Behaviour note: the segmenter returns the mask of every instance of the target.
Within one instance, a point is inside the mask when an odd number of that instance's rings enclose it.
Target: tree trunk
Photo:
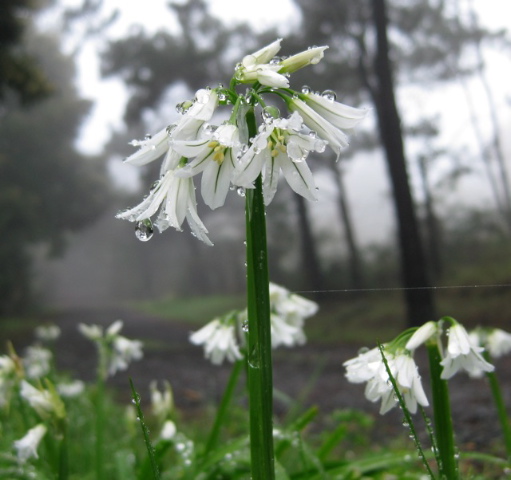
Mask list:
[[[341,223],[344,229],[344,233],[346,244],[348,251],[348,263],[350,271],[351,288],[356,289],[360,289],[364,287],[364,277],[361,259],[351,219],[349,204],[343,182],[343,174],[334,162],[328,164],[332,172],[337,188],[338,192],[339,208]]]
[[[300,235],[302,264],[305,275],[306,288],[315,291],[320,291],[324,289],[324,282],[318,255],[316,249],[311,227],[307,215],[306,207],[304,198],[299,195],[294,195],[296,202],[299,221],[299,229]]]
[[[384,148],[393,191],[394,202],[397,216],[399,242],[401,261],[402,281],[407,308],[408,325],[413,326],[420,325],[426,321],[435,319],[435,311],[433,295],[428,276],[423,248],[419,233],[418,223],[409,184],[401,127],[401,123],[394,96],[394,89],[389,54],[389,48],[387,34],[387,21],[385,0],[372,0],[373,8],[373,19],[376,32],[377,44],[377,50],[374,62],[375,82],[375,89],[371,91],[376,108],[380,135]]]

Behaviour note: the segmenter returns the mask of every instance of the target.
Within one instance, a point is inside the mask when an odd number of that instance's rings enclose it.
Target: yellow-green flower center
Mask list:
[[[225,151],[227,147],[214,140],[214,141],[209,142],[207,146],[213,150],[213,160],[217,162],[220,165],[223,161],[225,157]]]
[[[275,128],[268,140],[268,147],[270,151],[273,158],[277,157],[281,153],[286,153],[287,151],[286,142],[286,138],[284,134],[281,129]]]

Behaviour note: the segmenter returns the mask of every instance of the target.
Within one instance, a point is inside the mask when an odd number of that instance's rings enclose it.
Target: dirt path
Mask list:
[[[192,413],[198,409],[215,403],[219,400],[230,371],[228,364],[216,368],[203,358],[202,349],[190,344],[188,340],[190,329],[184,322],[172,322],[130,310],[117,308],[85,309],[61,312],[45,319],[53,321],[61,327],[62,335],[58,345],[58,366],[75,373],[78,377],[89,381],[93,379],[96,366],[96,357],[93,345],[76,330],[79,323],[96,324],[107,326],[117,319],[124,320],[123,335],[142,340],[146,346],[144,360],[133,363],[127,372],[120,372],[110,381],[112,386],[117,388],[121,399],[129,402],[128,377],[132,377],[143,398],[147,398],[148,385],[151,380],[168,380],[172,385],[177,406],[186,412]],[[318,405],[323,413],[338,409],[357,408],[374,415],[376,419],[375,437],[382,439],[399,434],[408,434],[401,425],[401,416],[398,408],[381,418],[378,413],[378,405],[372,404],[365,399],[362,385],[352,385],[345,380],[342,363],[357,354],[358,347],[351,345],[328,347],[308,343],[305,347],[276,350],[274,358],[274,381],[276,389],[295,400],[308,392],[303,406]],[[500,436],[497,418],[492,405],[490,392],[485,379],[479,380],[470,379],[465,375],[457,375],[452,381],[451,397],[455,424],[459,441],[466,446],[483,447]],[[497,366],[507,404],[511,406],[511,357],[500,359]],[[289,406],[277,396],[275,410],[278,415],[285,414]],[[427,369],[424,365],[426,359],[418,357],[418,361],[426,383]]]

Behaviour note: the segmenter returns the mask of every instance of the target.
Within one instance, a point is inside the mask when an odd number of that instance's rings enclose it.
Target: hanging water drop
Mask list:
[[[152,135],[150,134],[145,134],[144,139],[147,141],[152,139]]]
[[[135,229],[135,235],[139,240],[144,242],[149,240],[153,237],[154,231],[152,222],[149,218],[141,221],[137,222]]]
[[[309,94],[311,93],[311,89],[308,85],[304,85],[303,87],[302,85],[301,92],[304,94]]]
[[[326,90],[322,92],[321,96],[327,100],[333,102],[335,101],[337,97],[336,93],[332,90]]]
[[[243,322],[242,326],[242,330],[246,333],[249,331],[249,327],[248,322],[244,321],[246,322]]]

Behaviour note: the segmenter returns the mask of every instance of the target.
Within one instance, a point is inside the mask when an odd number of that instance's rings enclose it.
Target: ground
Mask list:
[[[142,402],[147,401],[148,384],[152,380],[168,380],[172,385],[177,406],[183,412],[192,414],[200,409],[213,405],[219,400],[230,371],[229,364],[214,366],[204,359],[202,349],[188,342],[190,326],[178,320],[170,321],[127,309],[115,308],[90,309],[64,311],[49,315],[44,319],[58,324],[63,331],[57,347],[57,365],[70,371],[80,378],[91,381],[94,377],[96,357],[93,345],[77,331],[78,323],[107,325],[118,319],[124,320],[123,334],[130,338],[142,340],[146,346],[144,358],[132,364],[127,372],[121,372],[109,381],[118,392],[120,401],[130,402],[128,379],[131,376],[142,397]],[[374,440],[379,441],[408,433],[402,425],[402,416],[397,408],[382,418],[378,413],[379,406],[366,401],[362,385],[349,384],[344,377],[343,362],[355,356],[362,345],[346,345],[324,346],[309,343],[302,347],[275,350],[274,359],[274,387],[285,396],[276,395],[275,410],[278,416],[284,416],[291,405],[281,398],[287,396],[292,399],[303,398],[304,408],[316,404],[324,414],[339,409],[358,408],[375,416]],[[462,373],[450,380],[453,415],[459,444],[466,448],[480,449],[500,438],[500,429],[486,379],[471,379]],[[511,356],[498,360],[497,369],[507,405],[511,405]],[[427,368],[424,356],[419,354],[417,360],[426,383]],[[14,338],[16,348],[20,351],[32,339]]]

